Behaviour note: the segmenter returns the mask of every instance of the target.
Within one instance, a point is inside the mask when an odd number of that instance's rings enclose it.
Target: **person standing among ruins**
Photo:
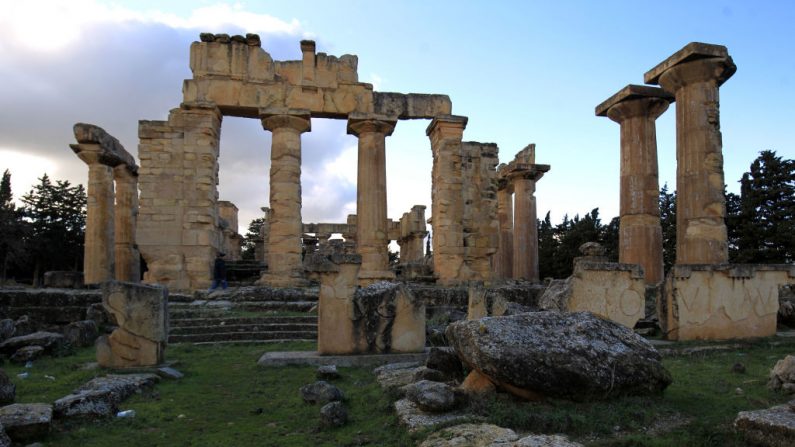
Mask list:
[[[213,279],[212,284],[210,290],[215,290],[220,284],[223,290],[226,290],[228,285],[226,277],[226,264],[224,259],[225,253],[218,253],[218,254],[214,262],[213,275]]]

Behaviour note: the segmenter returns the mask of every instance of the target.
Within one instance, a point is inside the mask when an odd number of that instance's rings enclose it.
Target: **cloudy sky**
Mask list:
[[[594,107],[628,83],[642,83],[643,73],[691,41],[726,44],[739,70],[720,90],[726,178],[729,190],[738,191],[737,181],[760,150],[769,149],[795,159],[795,3],[788,1],[576,1],[556,2],[514,1],[475,2],[449,1],[177,1],[36,1],[0,0],[0,170],[11,169],[15,197],[22,196],[45,171],[53,178],[86,184],[87,170],[67,146],[74,141],[72,126],[76,121],[97,124],[115,136],[137,157],[137,121],[166,119],[169,110],[180,105],[182,80],[189,78],[189,44],[202,32],[259,33],[265,49],[277,60],[300,59],[299,39],[316,39],[318,52],[359,55],[359,81],[373,83],[378,91],[449,94],[454,113],[470,117],[464,140],[498,143],[502,162],[530,143],[537,143],[537,162],[553,166],[536,190],[540,217],[550,210],[553,221],[598,207],[605,222],[618,213],[619,159],[619,127],[608,119],[594,117]],[[340,222],[355,211],[356,139],[345,134],[345,121],[314,119],[311,132],[303,136],[303,213],[305,222]],[[270,137],[257,120],[225,117],[221,140],[220,198],[237,203],[242,231],[267,203]],[[388,215],[396,220],[415,203],[430,206],[431,151],[425,131],[428,121],[399,122],[394,135],[387,139]],[[675,171],[674,107],[657,120],[661,182],[674,187]]]

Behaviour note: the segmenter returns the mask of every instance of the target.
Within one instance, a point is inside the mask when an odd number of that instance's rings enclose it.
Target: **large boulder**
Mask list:
[[[68,395],[55,401],[53,410],[56,418],[61,419],[93,419],[113,416],[118,411],[118,404],[144,388],[151,388],[159,379],[158,375],[147,373],[142,374],[112,375],[94,378]]]
[[[795,400],[786,404],[760,410],[740,412],[734,422],[735,427],[751,445],[778,447],[786,447],[795,445]]]
[[[13,337],[6,340],[0,343],[0,352],[4,353],[8,355],[14,353],[20,348],[28,346],[40,346],[47,352],[52,352],[62,345],[64,341],[63,335],[51,332],[39,331],[31,334]]]
[[[523,398],[556,397],[577,400],[603,399],[621,395],[660,393],[672,382],[670,373],[662,366],[659,353],[644,339],[622,325],[600,318],[586,312],[569,313],[549,312],[537,312],[503,317],[491,317],[454,323],[447,327],[446,336],[461,359],[473,369],[486,376],[497,385]]]
[[[52,405],[41,403],[31,403],[29,404],[13,404],[0,408],[0,422],[11,439],[16,442],[30,441],[42,438],[48,434],[50,430],[52,421]]]

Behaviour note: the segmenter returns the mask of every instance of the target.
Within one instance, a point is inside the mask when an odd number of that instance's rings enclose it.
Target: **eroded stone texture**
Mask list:
[[[724,181],[722,143],[719,115],[719,87],[736,72],[736,67],[724,46],[693,42],[689,44],[645,74],[644,80],[648,83],[661,85],[665,90],[675,95],[676,100],[677,146],[677,231],[676,264],[719,264],[728,262],[728,248],[725,215]]]
[[[396,121],[385,116],[365,115],[350,116],[348,124],[348,133],[358,137],[357,207],[357,225],[356,229],[357,251],[363,259],[359,273],[359,285],[368,285],[376,281],[394,278],[394,273],[389,270],[388,247],[386,172],[385,138],[393,133]]]
[[[666,278],[664,299],[659,304],[658,313],[661,326],[668,339],[675,340],[704,339],[728,339],[771,336],[775,334],[779,301],[778,296],[780,284],[795,284],[795,269],[790,265],[724,265],[675,265]]]
[[[498,250],[499,228],[497,218],[497,181],[498,147],[494,143],[464,142],[462,146],[463,224],[464,261],[472,273],[470,280],[488,281],[493,278],[492,257]]]
[[[301,210],[301,133],[310,131],[310,117],[306,111],[271,110],[263,112],[262,121],[263,127],[272,132],[270,180],[270,200],[268,246],[268,272],[261,278],[260,282],[267,285],[281,287],[289,287],[303,285],[305,281],[301,256],[302,249],[301,244],[302,229]]]
[[[498,222],[499,228],[498,251],[495,257],[495,277],[499,279],[513,278],[513,188],[511,183],[505,178],[501,178],[498,183],[497,202],[498,200]]]
[[[135,242],[135,234],[139,209],[138,192],[138,179],[137,166],[133,172],[127,165],[120,165],[112,169],[116,187],[115,196],[114,221],[115,257],[115,279],[120,281],[137,282],[141,280],[140,269],[140,255]]]
[[[97,353],[97,360],[100,366],[119,368],[157,365],[163,363],[168,331],[168,317],[167,288],[116,282],[103,283],[103,306],[115,319],[119,327],[108,336],[102,336],[96,341]]]
[[[241,253],[242,237],[238,232],[238,208],[232,202],[226,201],[218,201],[219,226],[222,236],[221,251],[226,254],[226,259],[233,261],[241,259]]]
[[[787,447],[795,445],[795,401],[791,401],[787,404],[780,405],[765,409],[753,411],[740,411],[734,422],[734,427],[744,436],[747,441],[753,445],[772,447]]]
[[[20,403],[13,404],[0,408],[0,423],[9,437],[15,442],[27,442],[45,437],[51,431],[52,415],[52,405],[43,403]]]
[[[149,269],[144,276],[145,282],[161,284],[173,290],[197,289],[210,287],[213,262],[219,250],[218,217],[217,213],[218,153],[221,121],[222,117],[218,108],[211,104],[185,104],[170,112],[168,121],[139,121],[139,156],[141,163],[139,171],[140,207],[137,226],[136,240]]]
[[[414,205],[410,211],[403,214],[399,221],[400,227],[400,238],[397,239],[400,249],[400,263],[405,264],[422,262],[425,254],[423,242],[428,233],[426,226],[425,214],[426,206],[422,205]]]
[[[673,101],[673,96],[662,89],[645,86],[629,85],[597,107],[596,112],[598,116],[606,116],[621,125],[620,209],[619,263],[640,264],[645,271],[645,281],[649,284],[657,284],[664,279],[662,248],[662,235],[659,210],[659,188],[655,121],[668,107],[669,103]]]

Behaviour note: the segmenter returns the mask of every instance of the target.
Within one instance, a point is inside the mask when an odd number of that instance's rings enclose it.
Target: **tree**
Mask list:
[[[30,229],[24,241],[24,247],[31,257],[34,284],[40,284],[43,272],[47,270],[80,270],[82,266],[83,251],[85,234],[86,204],[86,194],[82,185],[73,186],[67,181],[57,180],[54,185],[45,173],[30,192],[22,197],[23,206],[22,215]]]
[[[10,171],[6,169],[3,174],[0,184],[0,284],[6,280],[9,263],[20,260],[22,252],[22,242],[25,228],[20,211],[16,209],[11,188],[11,175]]]
[[[737,244],[735,262],[742,263],[790,263],[795,261],[795,161],[776,156],[775,151],[765,150],[753,161],[748,172],[744,173],[740,181],[741,189],[739,204],[739,219],[736,231]]]
[[[243,240],[243,246],[241,256],[242,259],[247,260],[254,260],[256,256],[256,245],[259,240],[261,243],[260,230],[265,221],[265,217],[253,219],[248,226],[248,230]]]
[[[676,260],[676,191],[669,193],[667,183],[661,188],[659,196],[660,217],[662,233],[663,256],[664,270],[667,271],[673,266]]]
[[[539,241],[538,246],[539,268],[540,278],[555,277],[555,271],[553,263],[554,258],[558,245],[558,241],[556,238],[555,229],[551,223],[550,212],[547,213],[543,221],[541,220],[538,221],[538,233]]]

